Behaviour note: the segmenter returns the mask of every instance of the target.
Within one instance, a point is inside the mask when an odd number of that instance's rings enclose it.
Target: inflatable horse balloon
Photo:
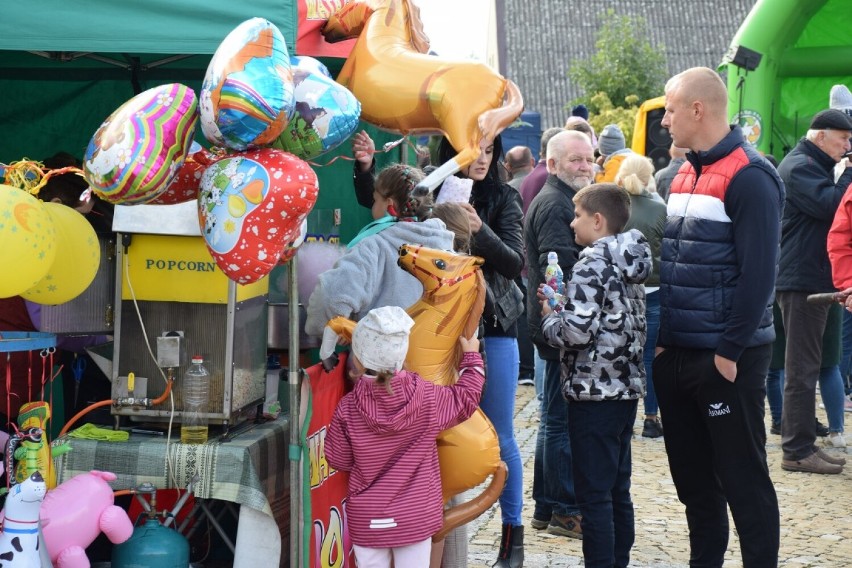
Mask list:
[[[428,54],[429,41],[423,30],[418,7],[410,0],[355,0],[345,4],[330,17],[322,31],[326,40],[332,42],[354,37],[358,38],[336,81],[349,89],[361,103],[361,118],[378,127],[407,134],[426,134],[443,133],[459,153],[424,179],[419,185],[433,189],[447,177],[474,162],[480,154],[480,142],[484,139],[491,140],[523,112],[523,100],[517,85],[501,76],[485,64],[470,60],[452,60]]]
[[[448,385],[457,382],[461,349],[458,342],[459,335],[470,337],[476,333],[485,302],[485,282],[480,268],[483,259],[414,245],[401,245],[399,265],[424,285],[422,298],[406,310],[415,322],[409,338],[409,349],[406,359],[407,368],[436,384]],[[481,410],[477,410],[468,420],[439,434],[437,441],[443,496],[445,500],[478,485],[493,473],[491,484],[473,500],[445,511],[443,528],[432,539],[438,542],[451,530],[474,519],[494,503],[502,491],[507,475],[506,465],[500,460],[499,443],[493,426]],[[329,320],[328,327],[349,341],[356,322],[342,317]]]

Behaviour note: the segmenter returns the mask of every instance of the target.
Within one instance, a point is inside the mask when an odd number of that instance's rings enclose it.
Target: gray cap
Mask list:
[[[598,138],[598,147],[601,154],[607,156],[625,148],[625,139],[620,127],[616,124],[608,124],[601,132]]]

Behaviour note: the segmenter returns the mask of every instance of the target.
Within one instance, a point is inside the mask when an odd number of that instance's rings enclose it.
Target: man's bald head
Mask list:
[[[727,122],[727,104],[728,100],[726,87],[718,73],[708,67],[694,67],[680,73],[669,80],[665,87],[666,95],[676,92],[680,103],[689,106],[697,102],[701,103],[709,118],[721,119]]]
[[[719,75],[711,69],[704,67],[695,67],[687,70],[671,78],[667,83],[665,89],[665,113],[661,125],[669,130],[673,143],[677,146],[697,151],[709,150],[727,136],[730,132],[727,116],[727,90]]]

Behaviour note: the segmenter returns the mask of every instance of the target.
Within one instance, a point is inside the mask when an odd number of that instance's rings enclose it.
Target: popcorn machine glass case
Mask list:
[[[116,206],[113,228],[117,233],[115,346],[113,358],[112,400],[124,398],[156,398],[166,390],[160,370],[171,368],[174,374],[175,422],[181,422],[181,381],[193,355],[201,355],[211,376],[209,422],[232,425],[241,421],[265,399],[268,278],[246,286],[234,283],[215,265],[200,234],[195,201],[173,205]],[[147,421],[167,420],[171,411],[167,401],[155,407],[136,405],[113,405],[112,413]],[[135,374],[134,391],[128,392],[128,374]],[[146,334],[156,361],[148,352]]]

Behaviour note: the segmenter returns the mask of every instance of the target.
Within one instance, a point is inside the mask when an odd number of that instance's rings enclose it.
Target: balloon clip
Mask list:
[[[382,150],[384,153],[398,146],[403,143],[406,139],[406,137],[403,137],[397,140],[388,142],[383,145]]]

